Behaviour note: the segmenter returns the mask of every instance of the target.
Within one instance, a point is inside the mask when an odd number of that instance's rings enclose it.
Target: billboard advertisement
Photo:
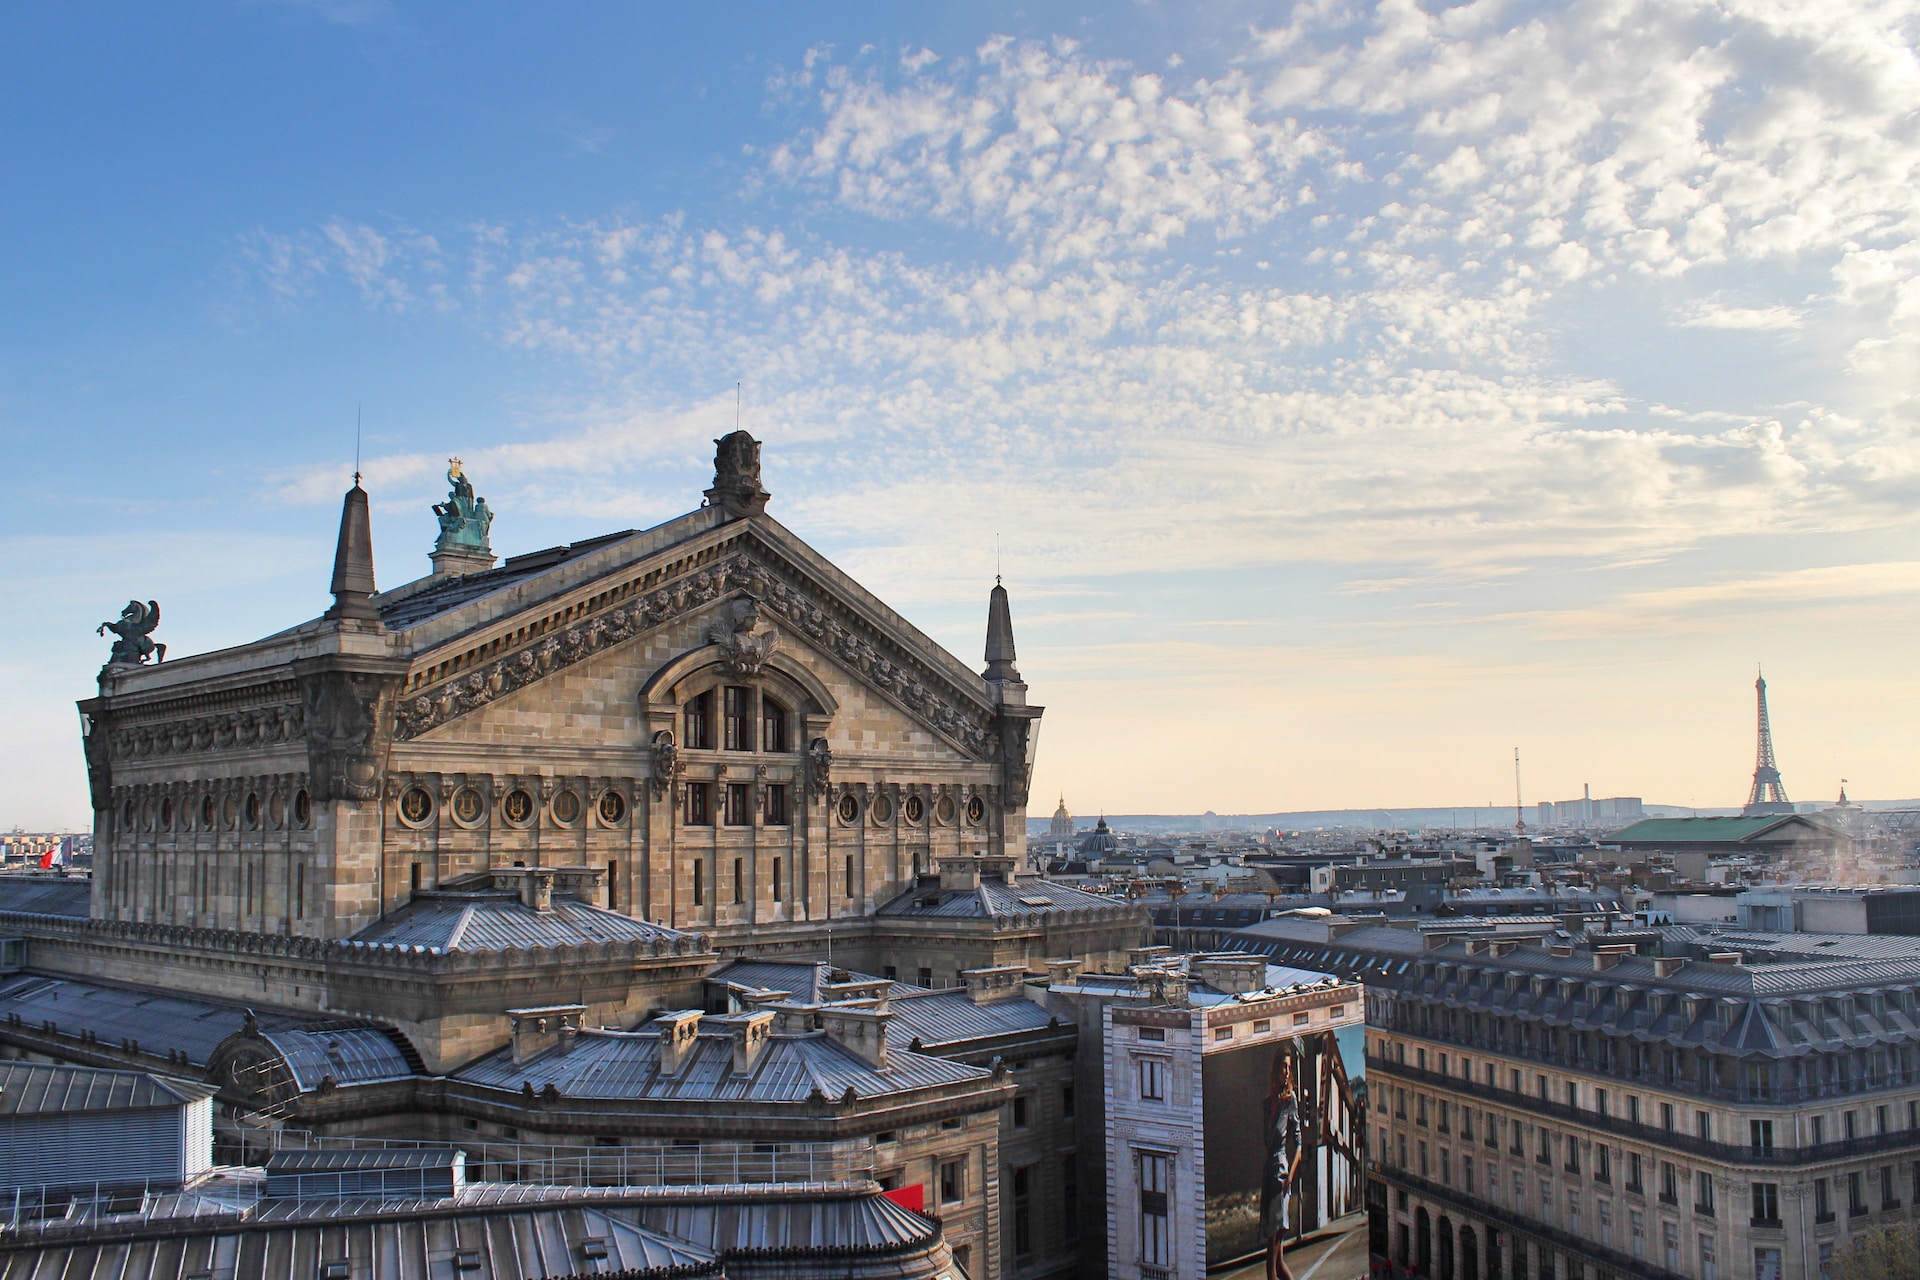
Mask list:
[[[1350,1080],[1340,1040],[1365,1034],[1356,1026],[1352,1037],[1326,1032],[1256,1042],[1202,1055],[1202,1086],[1207,1264],[1210,1268],[1251,1256],[1268,1255],[1339,1218],[1363,1210],[1364,1091]]]

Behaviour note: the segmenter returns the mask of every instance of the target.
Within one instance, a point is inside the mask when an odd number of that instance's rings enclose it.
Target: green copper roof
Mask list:
[[[1655,843],[1746,842],[1777,826],[1788,823],[1800,823],[1817,830],[1820,825],[1806,821],[1798,815],[1769,815],[1749,817],[1704,817],[1643,819],[1606,837],[1607,842]]]

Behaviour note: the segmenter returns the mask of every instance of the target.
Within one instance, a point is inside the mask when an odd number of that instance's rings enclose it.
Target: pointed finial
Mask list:
[[[987,667],[983,677],[990,682],[1019,682],[1021,678],[1015,664],[1015,649],[1011,623],[1008,593],[997,577],[996,584],[990,594],[989,620],[985,652]]]
[[[344,496],[330,590],[335,602],[323,616],[329,619],[353,619],[378,622],[380,613],[370,600],[377,589],[375,585],[368,496],[356,476],[354,485]]]

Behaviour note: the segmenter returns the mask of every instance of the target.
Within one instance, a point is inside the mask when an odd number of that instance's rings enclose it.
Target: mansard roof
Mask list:
[[[203,1084],[162,1078],[149,1073],[48,1064],[0,1063],[0,1116],[32,1116],[178,1107],[212,1096],[215,1090]]]

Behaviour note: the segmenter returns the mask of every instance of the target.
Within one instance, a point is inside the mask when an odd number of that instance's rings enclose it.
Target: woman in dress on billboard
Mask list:
[[[1295,1076],[1296,1047],[1288,1042],[1275,1057],[1266,1104],[1266,1139],[1268,1150],[1265,1166],[1262,1207],[1262,1231],[1267,1240],[1266,1280],[1294,1280],[1283,1256],[1291,1226],[1290,1209],[1293,1188],[1304,1153],[1305,1143]]]

